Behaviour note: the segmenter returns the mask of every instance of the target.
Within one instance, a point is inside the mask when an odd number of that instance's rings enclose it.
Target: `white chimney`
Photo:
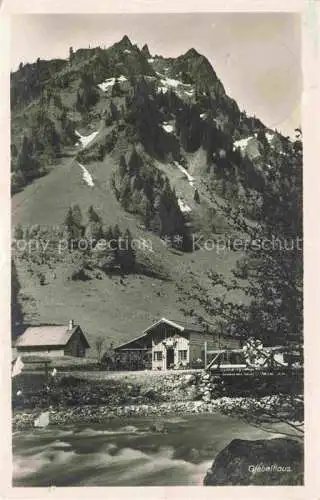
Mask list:
[[[72,330],[74,327],[74,322],[71,318],[71,320],[69,320],[69,328],[67,329]]]

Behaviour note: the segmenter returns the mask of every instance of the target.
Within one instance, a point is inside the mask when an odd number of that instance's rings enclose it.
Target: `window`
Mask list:
[[[235,352],[231,352],[230,355],[230,363],[233,364],[246,364],[245,361],[244,357],[242,353]]]
[[[223,353],[222,351],[221,358],[220,356],[219,361],[223,364],[229,364],[231,363],[230,358],[230,354],[232,354],[228,351],[224,351]]]
[[[162,359],[162,351],[154,351],[154,361],[162,361],[163,357]]]
[[[187,361],[187,350],[179,350],[178,353],[178,360],[181,361]]]

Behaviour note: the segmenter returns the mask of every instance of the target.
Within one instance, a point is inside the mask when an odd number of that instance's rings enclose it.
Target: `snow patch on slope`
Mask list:
[[[88,170],[87,170],[85,166],[84,166],[78,162],[78,164],[80,167],[82,171],[82,177],[84,182],[90,187],[94,187],[94,184],[93,179],[91,175]]]
[[[190,213],[192,210],[190,206],[186,204],[182,198],[178,198],[178,204],[180,209],[182,213]]]
[[[250,136],[244,139],[241,139],[237,141],[234,142],[233,147],[234,151],[236,148],[240,148],[242,152],[243,151],[245,150],[249,142],[252,138],[252,136]]]
[[[168,133],[173,133],[174,131],[174,127],[167,122],[163,122],[163,124],[161,125],[164,130]]]
[[[77,131],[75,131],[75,133],[78,137],[79,138],[79,142],[83,148],[87,147],[94,139],[98,133],[98,131],[94,132],[88,136],[83,136]]]
[[[178,162],[174,161],[174,165],[186,176],[191,187],[194,187],[194,177],[190,175],[188,171],[181,165]]]
[[[181,86],[182,82],[178,80],[166,77],[161,79],[161,84],[166,87],[168,87],[177,88],[180,84]]]
[[[104,92],[110,87],[113,87],[115,83],[116,79],[114,78],[110,78],[99,84],[98,83],[98,87]]]
[[[265,135],[268,142],[270,144],[273,138],[274,138],[274,134],[267,132]]]
[[[177,93],[181,93],[191,97],[192,96],[194,95],[194,89],[192,89],[192,85],[190,84],[186,84],[179,80],[172,78],[167,77],[162,74],[158,72],[157,73],[157,74],[160,78],[160,83],[158,87],[158,92],[163,91],[161,92],[166,93],[169,89],[173,89],[177,91]]]
[[[115,84],[118,79],[119,82],[123,82],[128,80],[127,79],[124,75],[121,75],[121,76],[117,78],[113,77],[107,79],[103,82],[97,85],[103,92],[105,92],[109,89],[107,88],[112,88]]]

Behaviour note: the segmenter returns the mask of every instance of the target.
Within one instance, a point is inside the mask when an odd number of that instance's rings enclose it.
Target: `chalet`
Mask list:
[[[136,360],[136,368],[150,368],[153,370],[163,370],[175,368],[192,367],[204,359],[205,342],[213,342],[213,336],[208,329],[200,325],[188,323],[184,321],[173,321],[163,317],[144,330],[143,334],[127,342],[115,347],[115,352],[122,360],[122,366],[124,359],[129,367],[133,365],[132,361]],[[229,347],[235,347],[239,345],[237,343]]]
[[[34,326],[28,327],[22,335],[16,340],[15,347],[18,355],[42,355],[56,357],[64,356],[85,357],[86,353],[86,349],[90,347],[88,342],[80,326],[75,324],[71,319],[68,325],[52,325]]]

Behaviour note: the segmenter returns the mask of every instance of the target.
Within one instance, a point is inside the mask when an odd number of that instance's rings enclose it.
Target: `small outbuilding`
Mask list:
[[[74,324],[73,320],[70,320],[68,325],[53,325],[31,326],[27,328],[24,332],[17,340],[15,344],[17,355],[41,355],[57,357],[66,356],[85,357],[86,351],[90,346],[80,326]]]

